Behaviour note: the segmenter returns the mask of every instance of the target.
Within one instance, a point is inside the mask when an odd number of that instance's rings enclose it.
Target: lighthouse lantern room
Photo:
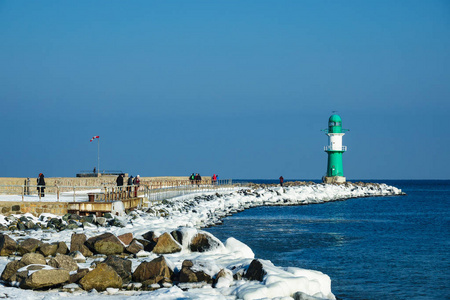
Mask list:
[[[330,116],[328,124],[328,129],[323,130],[328,137],[329,143],[324,149],[328,155],[328,159],[327,170],[326,174],[323,178],[323,182],[328,183],[345,183],[346,179],[343,172],[342,155],[347,149],[347,147],[342,145],[342,138],[349,129],[342,129],[342,121],[340,115],[334,114]]]

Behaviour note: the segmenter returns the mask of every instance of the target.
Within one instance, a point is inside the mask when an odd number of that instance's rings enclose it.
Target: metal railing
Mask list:
[[[2,200],[2,196],[8,201],[13,201],[17,200],[26,201],[58,201],[67,202],[71,201],[75,202],[93,200],[92,195],[95,195],[95,201],[111,201],[127,199],[143,195],[146,188],[139,189],[139,187],[135,185],[131,186],[120,186],[122,187],[104,185],[100,186],[70,186],[48,185],[43,186],[33,185],[0,185],[0,201]]]
[[[324,146],[324,151],[347,151],[347,146],[343,146],[339,148],[340,147],[333,146],[335,147],[331,146]]]
[[[122,200],[137,197],[146,197],[150,202],[163,200],[175,197],[189,194],[221,190],[230,190],[234,187],[231,179],[214,181],[209,180],[195,181],[186,180],[178,181],[147,181],[139,185],[132,185],[116,186],[111,183],[105,183],[100,186],[71,186],[49,185],[44,186],[32,185],[0,185],[0,202],[3,199],[7,201],[54,201],[58,202],[111,201]],[[45,188],[42,196],[39,188]]]
[[[206,182],[187,181],[185,185],[172,186],[168,187],[154,188],[149,188],[146,192],[146,197],[150,202],[166,200],[172,198],[185,195],[198,193],[211,192],[221,190],[219,191],[233,190],[233,184],[231,179],[226,180],[218,180],[215,182],[208,181]]]

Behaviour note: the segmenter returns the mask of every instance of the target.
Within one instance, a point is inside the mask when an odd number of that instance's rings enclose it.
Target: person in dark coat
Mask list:
[[[127,185],[128,197],[132,196],[131,195],[131,187],[133,184],[133,177],[131,174],[129,178],[128,177]]]
[[[198,173],[196,173],[195,178],[196,184],[199,186],[201,182],[202,179],[200,174]]]
[[[116,182],[118,187],[124,186],[123,185],[123,181],[124,179],[123,174],[121,174],[117,177]]]
[[[281,176],[279,177],[280,183],[280,185],[283,186],[284,179],[283,176]]]
[[[45,191],[44,193],[45,188],[45,184],[44,175],[41,173],[40,173],[37,179],[37,185],[38,195],[40,195],[42,197],[46,196],[45,195]]]

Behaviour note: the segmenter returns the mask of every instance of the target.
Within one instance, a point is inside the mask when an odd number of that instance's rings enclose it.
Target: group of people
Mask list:
[[[202,178],[200,174],[198,173],[192,173],[189,177],[191,184],[199,184],[201,182]],[[219,178],[219,176],[215,174],[213,174],[212,179],[212,183],[216,185]]]
[[[198,184],[200,183],[202,179],[200,174],[199,173],[195,173],[195,176],[194,173],[192,173],[189,177],[189,179],[192,185],[193,184],[195,183]]]
[[[127,181],[127,187],[128,197],[132,196],[131,195],[131,186],[136,186],[135,191],[135,197],[137,197],[137,192],[138,188],[140,185],[140,175],[138,175],[135,177],[134,177],[131,175],[130,175]],[[120,189],[124,184],[124,175],[123,173],[119,175],[118,176],[116,180],[117,185]]]

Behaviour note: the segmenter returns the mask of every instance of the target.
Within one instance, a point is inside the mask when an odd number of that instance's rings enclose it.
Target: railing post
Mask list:
[[[59,203],[60,199],[60,192],[59,187],[57,184],[56,187],[57,191],[56,189],[57,196],[57,200]]]
[[[76,194],[75,186],[73,186],[73,202],[75,202],[75,192]]]
[[[24,201],[25,187],[26,186],[22,186],[22,201]]]

